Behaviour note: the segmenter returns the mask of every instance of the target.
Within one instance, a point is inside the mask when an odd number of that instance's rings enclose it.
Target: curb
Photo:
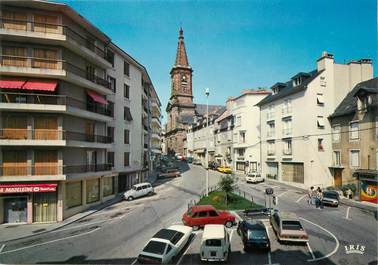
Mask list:
[[[348,206],[353,207],[364,210],[368,211],[376,215],[377,215],[378,208],[373,206],[367,205],[363,205],[357,202],[350,201],[346,199],[341,199],[339,203]]]
[[[55,231],[73,223],[78,221],[95,213],[113,204],[120,202],[122,199],[122,197],[117,195],[114,198],[109,200],[109,203],[105,202],[97,209],[90,211],[86,214],[78,218],[63,224],[63,222],[58,226],[52,229],[37,233],[31,234],[17,238],[11,239],[9,240],[1,241],[0,244],[4,244],[15,241],[27,238],[32,236],[36,236],[46,234],[50,232]],[[111,200],[115,200],[113,201],[110,203]]]

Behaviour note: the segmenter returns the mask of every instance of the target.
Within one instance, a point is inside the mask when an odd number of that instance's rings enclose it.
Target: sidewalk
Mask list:
[[[46,224],[0,224],[0,245],[10,241],[12,241],[32,236],[39,235],[50,232],[56,230],[73,223],[88,216],[105,208],[122,200],[122,196],[117,195],[112,199],[108,200],[103,203],[90,208],[85,211],[72,216],[68,218],[61,222]]]

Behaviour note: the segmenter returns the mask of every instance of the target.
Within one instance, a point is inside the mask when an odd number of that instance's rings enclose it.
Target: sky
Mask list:
[[[242,90],[247,88],[270,87],[276,82],[287,81],[298,72],[316,70],[316,61],[324,50],[334,54],[336,63],[344,63],[352,59],[369,58],[373,59],[373,66],[377,67],[377,0],[255,0],[233,1],[209,0],[186,1],[180,0],[160,1],[123,0],[117,1],[67,0],[58,2],[67,3],[101,30],[115,43],[146,67],[162,103],[162,115],[166,116],[165,110],[170,94],[170,72],[175,59],[179,26],[183,27],[186,47],[189,62],[193,70],[193,91],[195,103],[205,103],[204,88],[210,88],[209,104],[225,104],[226,97],[239,95]]]

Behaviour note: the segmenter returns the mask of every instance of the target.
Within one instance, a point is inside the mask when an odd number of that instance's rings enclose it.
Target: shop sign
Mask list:
[[[376,183],[365,180],[361,180],[360,183],[360,200],[374,203],[378,203],[378,194],[377,196],[378,191],[378,187]]]
[[[29,193],[48,192],[55,192],[56,190],[57,184],[7,184],[5,185],[0,185],[0,194],[11,193]]]

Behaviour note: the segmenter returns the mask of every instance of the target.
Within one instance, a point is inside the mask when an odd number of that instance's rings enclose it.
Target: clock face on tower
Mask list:
[[[186,75],[182,75],[181,78],[181,88],[183,92],[188,92],[189,88],[188,86],[188,82],[187,78],[188,79]]]

